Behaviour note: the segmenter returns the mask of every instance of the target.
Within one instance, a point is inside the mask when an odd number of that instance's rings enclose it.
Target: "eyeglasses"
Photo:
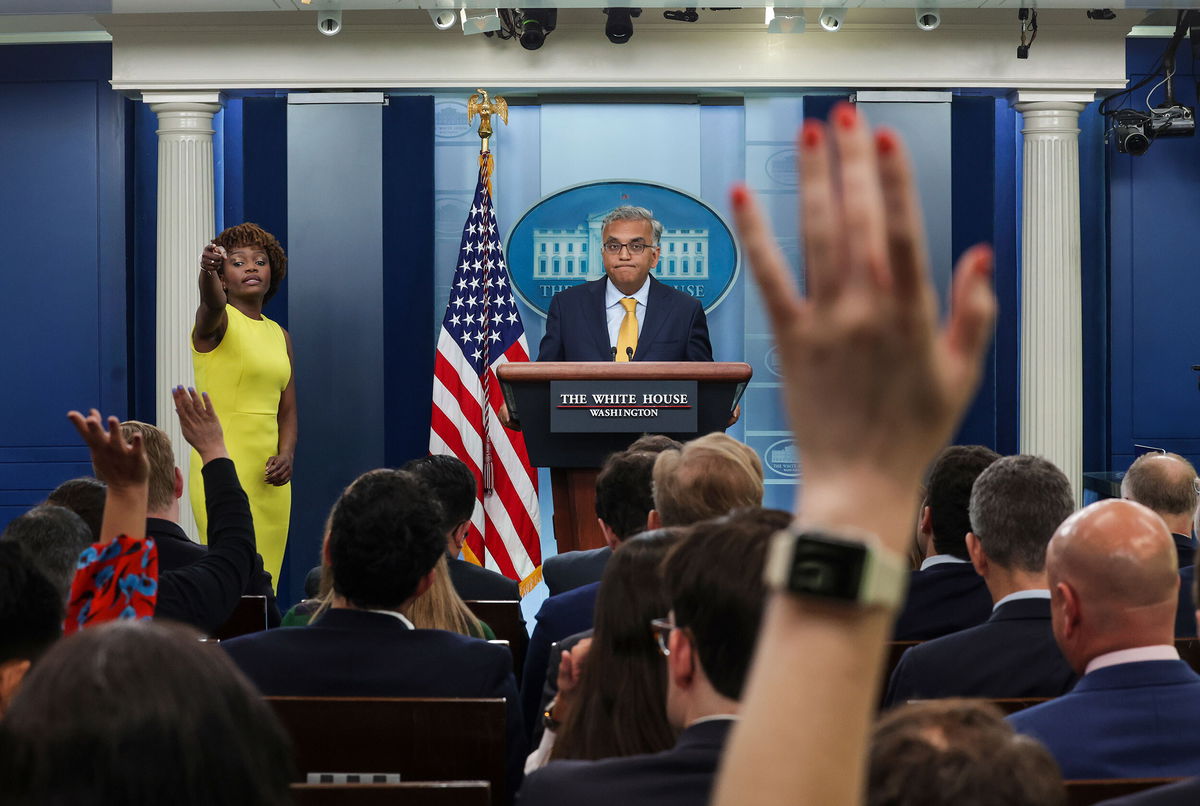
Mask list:
[[[630,243],[622,243],[615,241],[608,241],[603,244],[604,251],[610,254],[615,255],[619,254],[622,249],[627,249],[631,255],[639,255],[649,248],[657,248],[656,246],[639,241],[635,241]]]
[[[651,621],[650,626],[651,632],[657,644],[660,653],[665,657],[669,657],[670,653],[668,645],[669,636],[672,631],[678,628],[669,618],[659,618]]]

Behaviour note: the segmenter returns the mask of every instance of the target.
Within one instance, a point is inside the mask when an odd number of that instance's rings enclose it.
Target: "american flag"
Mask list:
[[[531,468],[522,434],[503,428],[497,415],[503,400],[495,369],[507,361],[529,361],[527,344],[503,254],[491,198],[492,155],[481,153],[478,185],[464,226],[457,266],[437,346],[435,361],[430,453],[454,455],[469,466],[479,482],[477,502],[464,548],[465,558],[520,581],[523,594],[537,583],[540,573],[540,538],[536,472]]]

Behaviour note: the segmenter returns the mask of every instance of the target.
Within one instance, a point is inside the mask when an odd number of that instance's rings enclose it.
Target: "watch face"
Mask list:
[[[815,538],[810,535],[795,542],[789,589],[796,592],[852,601],[858,600],[867,550],[860,544],[845,543],[825,538]]]

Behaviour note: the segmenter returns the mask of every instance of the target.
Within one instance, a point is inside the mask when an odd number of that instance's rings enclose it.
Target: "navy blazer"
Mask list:
[[[606,277],[559,291],[551,300],[544,335],[539,346],[538,361],[613,361],[605,308]],[[644,319],[641,326],[633,361],[713,361],[713,356],[704,309],[697,299],[667,286],[651,276]]]
[[[943,563],[911,572],[909,589],[904,607],[897,619],[894,632],[894,641],[929,640],[983,623],[990,618],[993,605],[992,599],[984,581],[975,571],[970,562],[958,563]]]
[[[552,596],[595,582],[599,582],[612,552],[611,547],[605,546],[597,549],[566,552],[546,559],[542,565],[543,578]]]
[[[1196,604],[1193,600],[1192,591],[1195,578],[1195,569],[1194,564],[1179,568],[1180,582],[1176,618],[1175,636],[1183,638],[1192,638],[1197,637]]]
[[[536,617],[536,625],[531,637],[523,669],[521,693],[522,709],[526,726],[531,732],[536,720],[540,719],[541,698],[552,644],[567,637],[591,628],[593,624],[594,609],[600,583],[596,582],[549,598],[542,605]]]
[[[1021,599],[1007,602],[995,610],[987,622],[916,646],[905,652],[893,673],[885,700],[885,707],[911,700],[956,697],[1008,698],[1056,697],[1071,689],[1076,676],[1056,644],[1052,629],[1049,599]]]
[[[717,719],[692,725],[681,733],[674,747],[659,753],[613,758],[594,761],[556,761],[530,774],[520,792],[518,801],[521,806],[687,806],[703,806],[709,802],[721,754],[734,719]]]
[[[1051,701],[1010,715],[1007,719],[1018,732],[1032,736],[1046,745],[1060,766],[1064,779],[1092,779],[1181,777],[1195,774],[1200,767],[1200,677],[1181,660],[1135,662],[1102,668],[1083,676],[1071,692]]]
[[[461,599],[468,600],[520,600],[519,586],[517,582],[496,572],[459,558],[448,558],[448,570],[452,584]]]
[[[1181,568],[1188,566],[1194,565],[1196,552],[1195,543],[1190,535],[1184,535],[1176,533],[1172,533],[1177,552],[1178,566]]]
[[[1097,806],[1196,806],[1200,801],[1200,778],[1192,778],[1173,784],[1157,787],[1132,795],[1104,801]]]
[[[506,728],[508,758],[507,781],[512,792],[521,780],[527,747],[518,704],[510,651],[506,647],[442,630],[414,630],[391,615],[335,607],[308,626],[280,628],[236,638],[219,644],[265,696],[429,697],[503,698],[507,699]]]

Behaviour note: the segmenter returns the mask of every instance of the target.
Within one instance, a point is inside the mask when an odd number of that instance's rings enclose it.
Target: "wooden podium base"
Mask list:
[[[599,472],[598,468],[551,468],[551,480],[554,506],[553,523],[558,553],[597,548],[607,545],[598,523],[595,511],[595,485]]]

